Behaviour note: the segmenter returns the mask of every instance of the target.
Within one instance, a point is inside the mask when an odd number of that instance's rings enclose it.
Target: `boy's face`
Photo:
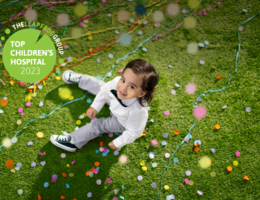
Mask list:
[[[144,96],[147,92],[142,91],[141,84],[142,86],[143,80],[143,75],[138,75],[134,74],[132,70],[129,68],[127,68],[120,79],[117,84],[117,94],[119,99],[124,100],[132,99],[137,97],[140,98]]]

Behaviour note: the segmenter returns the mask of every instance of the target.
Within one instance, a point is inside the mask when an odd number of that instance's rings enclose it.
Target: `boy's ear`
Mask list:
[[[148,93],[146,91],[142,91],[138,96],[140,98],[146,95]]]

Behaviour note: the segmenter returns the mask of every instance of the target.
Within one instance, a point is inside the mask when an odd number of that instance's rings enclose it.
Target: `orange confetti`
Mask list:
[[[220,125],[218,124],[216,124],[215,127],[217,130],[220,129]]]
[[[62,174],[63,177],[67,177],[67,175],[64,171]]]
[[[86,176],[89,176],[89,171],[87,171],[86,174]]]
[[[76,200],[78,199],[74,199],[72,200]]]
[[[227,169],[228,171],[232,171],[232,167],[230,166],[228,166]]]
[[[6,160],[5,164],[7,168],[9,168],[13,167],[14,163],[11,159],[7,159],[9,160]]]
[[[63,49],[66,45],[66,43],[62,43],[62,44]]]
[[[174,134],[179,135],[179,131],[177,129],[176,131],[175,129]]]
[[[94,164],[96,167],[100,166],[100,163],[99,162],[95,162]]]
[[[196,146],[194,149],[195,152],[198,152],[199,151],[199,147]]]
[[[92,48],[90,48],[89,51],[90,52],[94,51],[94,49]]]
[[[103,143],[102,141],[98,144],[102,147],[103,147]]]
[[[42,199],[40,195],[38,193],[38,200],[41,200]]]
[[[249,180],[248,176],[244,176],[244,178],[243,179],[248,181]]]
[[[216,77],[218,80],[222,78],[222,77],[223,76],[219,75]]]
[[[65,195],[64,197],[62,194],[61,199],[65,199]]]
[[[92,167],[90,171],[93,173],[94,167],[93,169]]]
[[[1,105],[4,106],[6,106],[8,103],[6,99],[2,99],[1,101]]]

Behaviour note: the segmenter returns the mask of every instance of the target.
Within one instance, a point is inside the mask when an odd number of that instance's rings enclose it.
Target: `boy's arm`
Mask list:
[[[112,80],[106,83],[100,89],[100,90],[96,96],[93,102],[90,107],[94,108],[97,112],[97,113],[101,110],[105,103],[106,103],[112,98],[109,96],[110,90],[111,90],[117,87],[116,86],[120,77],[117,77]]]
[[[143,109],[139,112],[135,112],[131,113],[127,121],[127,126],[125,127],[126,129],[122,134],[122,135],[113,140],[114,145],[118,148],[121,148],[127,144],[129,144],[131,143],[141,136],[143,132],[147,122],[148,116],[148,111],[145,109]]]

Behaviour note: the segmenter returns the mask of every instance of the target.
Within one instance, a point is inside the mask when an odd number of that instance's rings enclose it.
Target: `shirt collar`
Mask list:
[[[122,100],[123,103],[127,106],[129,106],[133,104],[138,98],[137,97],[132,99],[126,100]]]

